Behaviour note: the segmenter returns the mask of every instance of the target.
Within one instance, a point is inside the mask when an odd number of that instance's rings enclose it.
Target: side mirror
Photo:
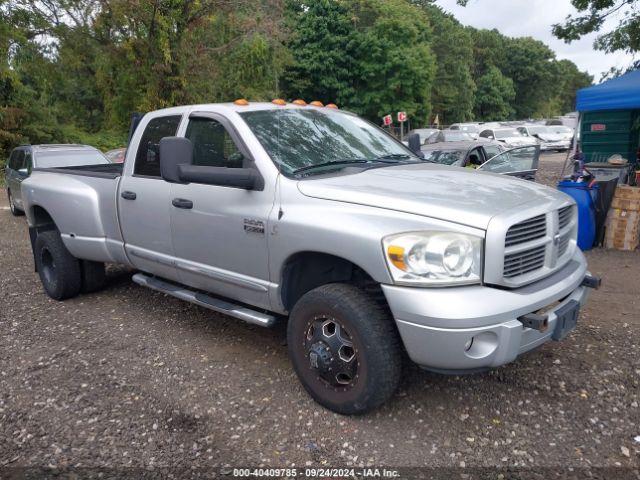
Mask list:
[[[212,185],[224,186],[249,190],[259,189],[261,179],[258,173],[255,169],[247,168],[231,168],[182,164],[177,167],[181,181]]]
[[[193,161],[193,145],[189,139],[178,137],[163,137],[159,143],[160,171],[163,179],[168,182],[175,183],[180,183],[181,179],[179,173],[179,166],[184,165],[191,165]]]
[[[407,137],[409,149],[415,154],[421,158],[424,158],[424,155],[421,150],[420,145],[420,138],[419,134],[415,133],[414,133],[412,134],[411,134]]]

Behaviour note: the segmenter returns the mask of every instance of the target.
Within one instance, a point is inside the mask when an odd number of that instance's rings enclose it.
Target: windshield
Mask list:
[[[531,135],[549,133],[549,128],[545,126],[530,126],[528,127],[527,127],[529,132]]]
[[[503,139],[511,137],[519,137],[523,136],[518,130],[514,129],[502,129],[498,130],[495,130],[495,138],[499,139]]]
[[[424,156],[424,160],[445,165],[456,166],[462,166],[462,164],[466,154],[466,151],[454,150],[431,150],[429,151],[423,151]]]
[[[298,170],[321,166],[329,168],[343,168],[351,162],[366,162],[389,156],[414,160],[418,159],[407,148],[377,127],[354,115],[329,109],[301,109],[262,110],[246,112],[240,114],[272,159],[284,173],[290,175]],[[341,164],[329,165],[336,162]]]
[[[44,151],[40,151],[35,154],[35,168],[52,168],[90,165],[107,164],[111,162],[99,151],[86,149],[88,150],[66,150]]]

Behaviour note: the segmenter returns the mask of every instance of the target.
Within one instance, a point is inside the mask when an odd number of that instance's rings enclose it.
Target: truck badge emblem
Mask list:
[[[264,235],[265,231],[265,227],[264,222],[258,220],[252,219],[244,219],[244,231],[247,233],[255,233],[259,234]]]

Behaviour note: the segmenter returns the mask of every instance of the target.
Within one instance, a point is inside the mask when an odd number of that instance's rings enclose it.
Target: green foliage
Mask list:
[[[555,66],[552,62],[555,58],[554,53],[543,43],[527,37],[510,39],[506,43],[507,54],[501,69],[504,74],[513,80],[516,93],[514,108],[516,117],[521,118],[532,118],[537,112],[537,106],[549,99],[554,94],[556,75]]]
[[[469,30],[462,28],[454,18],[445,14],[438,7],[431,7],[427,9],[433,30],[433,41],[432,48],[436,56],[437,68],[431,99],[433,110],[439,114],[440,123],[451,123],[471,120],[473,117],[474,101],[476,86],[472,76],[474,60],[473,40]]]
[[[285,73],[285,92],[288,97],[299,97],[337,103],[374,121],[388,113],[403,110],[418,122],[427,122],[430,111],[431,86],[435,69],[435,60],[429,45],[430,33],[428,18],[403,0],[320,0],[312,2],[290,2],[290,23],[294,26],[289,46],[294,59]]]
[[[0,158],[4,159],[17,143],[84,143],[106,149],[124,145],[131,113],[182,104],[228,101],[241,97],[256,101],[281,97],[334,102],[377,123],[384,114],[406,110],[414,127],[426,124],[436,113],[443,122],[559,114],[573,109],[575,90],[590,83],[592,79],[568,61],[557,61],[546,45],[529,38],[511,39],[495,31],[466,28],[428,0],[107,0],[98,2],[86,0],[0,0]]]
[[[478,79],[477,86],[477,90],[475,98],[475,119],[482,121],[494,121],[508,119],[513,115],[514,111],[512,106],[516,93],[513,81],[509,78],[503,75],[501,71],[495,66],[489,66],[485,74]]]
[[[571,0],[572,4],[579,13],[567,17],[564,24],[554,24],[553,29],[554,35],[568,43],[595,32],[600,32],[607,18],[615,18],[619,21],[617,27],[610,31],[597,36],[593,47],[607,52],[622,51],[633,53],[640,51],[640,0]]]

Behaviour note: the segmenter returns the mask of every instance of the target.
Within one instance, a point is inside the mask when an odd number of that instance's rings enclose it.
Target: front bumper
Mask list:
[[[434,370],[460,372],[499,366],[513,361],[517,356],[550,340],[557,322],[556,311],[574,299],[583,307],[590,291],[581,284],[587,274],[586,260],[577,248],[574,257],[561,270],[546,278],[524,287],[510,290],[485,286],[474,286],[443,288],[420,288],[383,285],[383,290],[410,358],[417,364]],[[548,308],[548,329],[544,332],[524,327],[517,317]]]
[[[541,142],[540,147],[541,151],[558,150],[566,150],[570,148],[570,142],[566,141],[559,141],[557,142]]]

